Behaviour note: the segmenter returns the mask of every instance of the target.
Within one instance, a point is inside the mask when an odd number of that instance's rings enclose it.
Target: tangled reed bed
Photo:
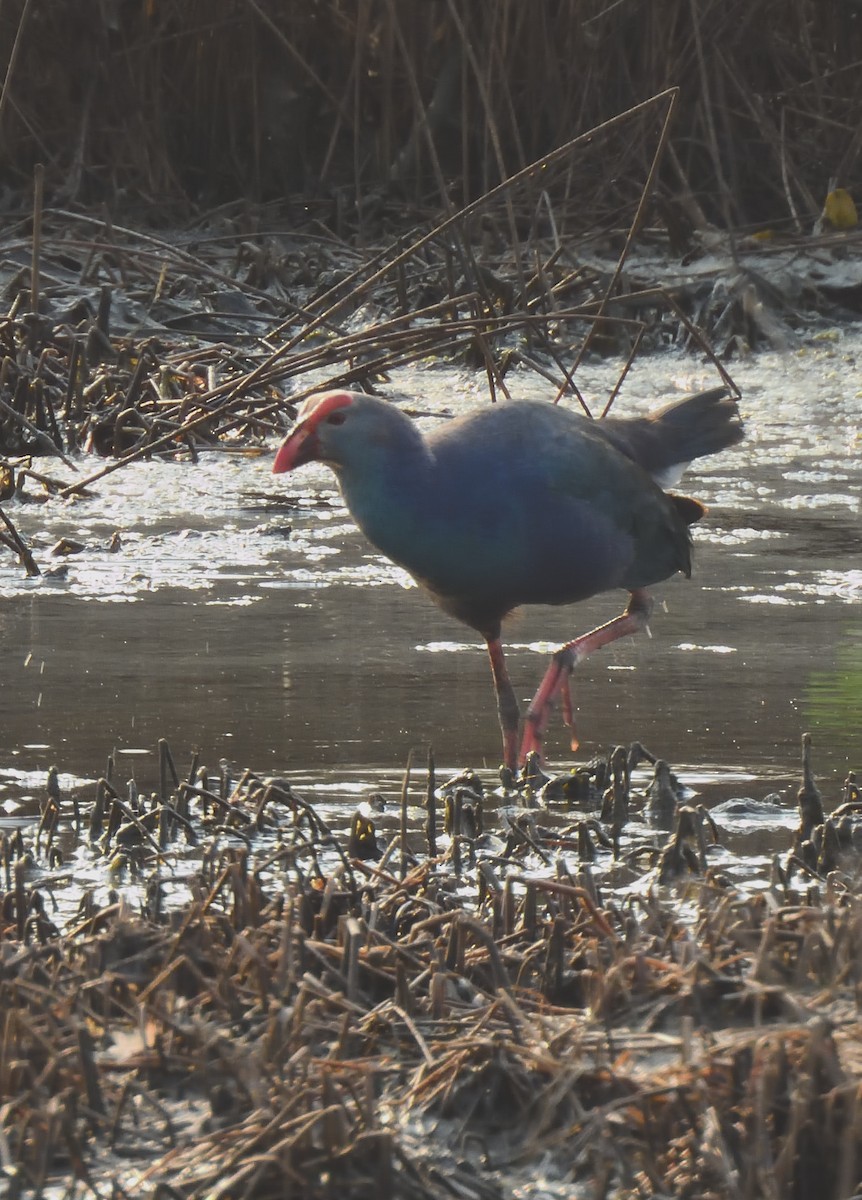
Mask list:
[[[3,1160],[12,1195],[35,1195],[62,1178],[67,1195],[103,1194],[162,1197],[477,1197],[568,1194],[581,1185],[593,1196],[852,1197],[862,1181],[858,1122],[861,1070],[858,966],[862,939],[858,870],[846,859],[827,876],[802,863],[807,803],[802,798],[795,870],[776,870],[768,887],[751,889],[703,863],[666,888],[649,874],[625,896],[605,894],[585,855],[575,864],[555,837],[529,821],[529,790],[521,789],[505,846],[464,823],[443,845],[436,803],[476,805],[475,781],[466,775],[441,788],[407,769],[398,829],[382,857],[367,857],[368,815],[347,834],[333,830],[291,781],[209,776],[196,760],[182,779],[164,742],[156,791],[121,796],[108,776],[84,793],[66,795],[50,771],[35,839],[4,835],[0,993],[5,1011],[0,1069]],[[50,903],[71,878],[57,851],[80,842],[110,865],[117,886],[100,903],[90,890],[62,918]],[[563,779],[548,810],[576,785]]]
[[[311,218],[298,227],[260,227],[266,213],[237,211],[219,221],[203,219],[194,228],[162,237],[66,210],[43,209],[38,180],[32,219],[3,242],[0,280],[6,297],[4,382],[14,400],[3,409],[7,425],[19,411],[19,439],[44,453],[63,451],[59,423],[66,421],[68,443],[115,454],[141,439],[152,450],[154,416],[177,439],[197,428],[182,419],[209,404],[208,424],[223,432],[213,417],[228,415],[228,428],[277,412],[285,383],[315,373],[314,386],[372,381],[387,370],[430,356],[456,356],[486,368],[493,386],[505,390],[503,375],[516,362],[573,387],[565,361],[592,336],[593,347],[634,350],[656,311],[671,312],[692,345],[707,349],[674,297],[653,286],[618,290],[623,258],[615,269],[579,261],[577,246],[563,243],[573,197],[564,191],[551,210],[550,181],[563,182],[570,153],[591,141],[595,131],[557,150],[475,202],[408,236],[361,253]],[[649,120],[666,115],[671,93],[641,108]],[[41,441],[23,420],[32,414],[34,427],[50,435]],[[252,390],[263,413],[246,411]],[[516,228],[516,210],[529,222],[522,235]],[[97,431],[79,424],[92,415]],[[120,411],[128,432],[115,426]]]
[[[510,369],[541,376],[551,395],[568,391],[586,408],[574,375],[585,355],[610,352],[623,358],[618,381],[603,408],[607,411],[641,349],[673,344],[704,354],[724,381],[733,386],[726,367],[709,346],[701,327],[720,331],[727,347],[761,340],[786,346],[791,327],[760,302],[752,273],[737,257],[713,257],[714,266],[664,287],[631,264],[633,241],[648,193],[646,183],[628,229],[605,235],[601,253],[587,251],[593,236],[566,238],[568,215],[577,208],[568,177],[570,157],[601,139],[591,130],[435,225],[373,251],[359,252],[309,219],[301,229],[266,231],[260,213],[243,212],[166,237],[78,213],[44,207],[37,185],[32,216],[0,242],[0,291],[9,306],[0,320],[0,501],[80,494],[105,474],[154,453],[195,457],[226,445],[258,448],[267,436],[284,432],[299,400],[312,391],[343,385],[374,390],[375,382],[402,365],[442,359],[486,372],[490,397],[507,396]],[[32,456],[59,458],[70,471],[80,470],[81,451],[115,460],[76,479],[33,468]],[[841,285],[820,277],[810,292],[817,307],[856,293],[852,273]],[[824,254],[845,255],[856,236],[852,231],[825,235],[817,241],[821,277]],[[640,105],[638,119],[666,128],[674,94]],[[33,574],[39,569],[2,513],[1,539]],[[784,248],[794,260],[796,287],[802,277],[801,250]]]
[[[23,235],[12,230],[1,247],[0,284],[10,304],[0,326],[0,500],[31,498],[80,494],[105,474],[153,453],[195,457],[225,444],[258,447],[265,436],[285,430],[301,397],[320,388],[353,385],[373,390],[375,380],[404,364],[443,358],[486,370],[491,396],[509,394],[504,375],[515,364],[579,395],[570,364],[601,347],[626,351],[621,383],[646,332],[669,311],[686,341],[712,357],[721,376],[729,378],[676,298],[652,286],[633,293],[621,284],[623,253],[611,270],[579,263],[574,249],[535,223],[524,239],[516,235],[513,203],[535,210],[536,171],[563,179],[568,155],[579,139],[427,230],[369,255],[314,231],[314,221],[298,232],[242,231],[242,215],[218,231],[210,226],[167,239],[69,211],[44,209],[38,176],[32,219]],[[59,457],[74,472],[79,450],[116,460],[72,481],[33,469],[31,455]],[[39,570],[4,514],[0,537],[32,574]],[[491,242],[477,258],[477,247],[487,233]]]

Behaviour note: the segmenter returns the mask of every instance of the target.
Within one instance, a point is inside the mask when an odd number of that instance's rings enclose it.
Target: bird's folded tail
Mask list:
[[[737,403],[724,386],[697,393],[674,402],[643,418],[604,418],[601,428],[616,447],[652,475],[662,487],[671,486],[678,481],[686,467],[693,459],[716,453],[736,444],[744,438],[744,430]]]

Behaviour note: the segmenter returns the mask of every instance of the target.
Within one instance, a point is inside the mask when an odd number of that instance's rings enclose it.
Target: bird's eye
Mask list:
[[[325,418],[326,423],[335,426],[343,425],[346,419],[346,415],[344,412],[336,411]]]

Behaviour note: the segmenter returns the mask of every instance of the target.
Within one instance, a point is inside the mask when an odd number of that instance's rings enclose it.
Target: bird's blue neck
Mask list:
[[[337,471],[342,495],[356,522],[368,539],[387,556],[411,570],[411,548],[415,547],[427,522],[434,496],[434,458],[417,428],[414,437],[400,438],[395,443],[388,441],[369,447],[361,464],[342,464]]]

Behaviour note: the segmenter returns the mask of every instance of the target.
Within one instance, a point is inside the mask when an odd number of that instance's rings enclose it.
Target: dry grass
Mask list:
[[[0,123],[0,157],[8,187],[29,184],[37,160],[46,164],[48,195],[82,203],[143,204],[161,219],[237,197],[325,197],[335,211],[392,190],[425,206],[463,205],[549,150],[671,86],[681,89],[670,154],[663,163],[659,196],[678,209],[677,220],[705,219],[726,227],[766,221],[811,224],[833,178],[852,190],[860,175],[862,92],[862,14],[846,0],[670,0],[652,5],[602,0],[504,0],[479,6],[467,0],[364,0],[354,5],[266,0],[152,0],[106,5],[90,0],[7,0],[0,10],[0,68],[5,74]],[[572,188],[586,222],[612,214],[637,200],[655,143],[655,117],[649,130],[631,124],[579,162]]]

